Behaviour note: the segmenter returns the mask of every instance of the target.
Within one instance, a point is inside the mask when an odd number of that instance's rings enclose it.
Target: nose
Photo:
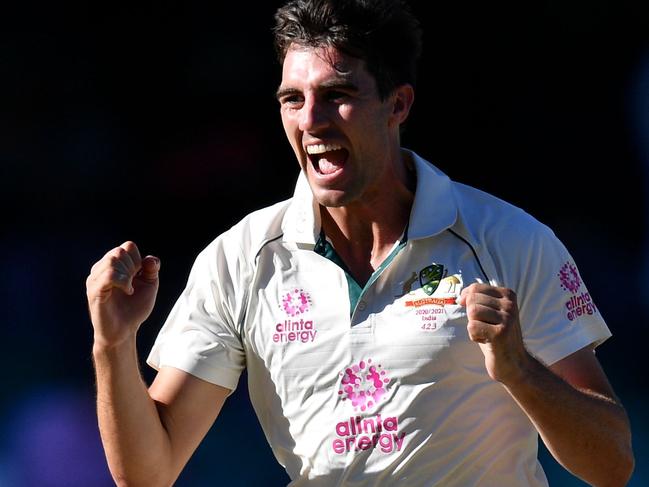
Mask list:
[[[326,108],[319,101],[313,97],[307,97],[305,100],[303,105],[300,110],[299,125],[299,129],[303,132],[313,132],[327,125],[328,121],[328,116],[326,112]]]

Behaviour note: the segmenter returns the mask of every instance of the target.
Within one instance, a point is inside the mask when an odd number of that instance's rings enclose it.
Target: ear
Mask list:
[[[414,101],[414,88],[409,84],[404,84],[399,86],[398,86],[390,96],[390,100],[392,105],[392,111],[390,119],[391,124],[400,125],[405,122],[409,114],[412,105]]]

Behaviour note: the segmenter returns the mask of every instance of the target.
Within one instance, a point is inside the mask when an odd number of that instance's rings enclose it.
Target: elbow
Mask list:
[[[572,473],[594,487],[624,487],[628,485],[635,467],[635,459],[632,445],[630,428],[627,421],[624,426],[620,426],[612,435],[612,428],[608,428],[609,437],[602,437],[596,442],[597,446],[591,451],[592,455],[587,462],[581,464],[580,474],[575,469]]]
[[[627,485],[631,478],[635,467],[635,459],[630,440],[621,453],[619,462],[618,477],[613,485],[622,487]]]
[[[591,484],[600,487],[623,487],[627,486],[631,478],[635,464],[633,457],[632,456],[627,460],[616,465],[615,470],[610,472],[610,477],[604,482]]]
[[[604,482],[600,484],[596,483],[597,487],[624,487],[629,483],[635,467],[635,459],[631,442],[630,435],[629,435],[628,439],[620,444],[617,449],[617,455],[611,458],[615,458],[614,463],[608,468],[608,479]]]
[[[626,486],[630,480],[635,468],[635,458],[633,450],[631,427],[628,417],[625,413],[626,421],[626,433],[623,440],[620,443],[619,450],[619,483],[614,485]]]
[[[611,464],[610,462],[607,470],[609,474],[607,482],[601,484],[601,487],[623,487],[628,484],[635,468],[635,458],[633,450],[632,439],[631,426],[629,418],[624,408],[620,405],[619,412],[620,421],[617,429],[618,434],[610,439],[611,443],[610,456]]]

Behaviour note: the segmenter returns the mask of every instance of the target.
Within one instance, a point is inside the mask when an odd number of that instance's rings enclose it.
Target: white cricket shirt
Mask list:
[[[528,351],[549,365],[590,344],[603,342],[610,334],[580,276],[571,256],[550,230],[523,211],[481,191],[456,183],[414,153],[404,150],[404,157],[412,157],[417,173],[417,189],[405,240],[399,243],[362,291],[335,262],[323,255],[332,250],[320,238],[319,210],[304,176],[300,176],[293,199],[253,213],[211,243],[197,258],[185,289],[161,331],[147,361],[152,367],[171,366],[233,390],[244,367],[248,370],[250,398],[274,454],[292,479],[291,486],[484,486],[515,487],[548,485],[537,458],[537,431],[503,387],[488,377],[480,347],[468,339],[465,310],[457,302],[462,287],[478,281],[511,287],[518,296],[523,334]]]

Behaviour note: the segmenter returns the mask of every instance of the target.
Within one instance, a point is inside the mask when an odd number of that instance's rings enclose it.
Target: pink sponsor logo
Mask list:
[[[578,295],[572,296],[565,306],[567,310],[566,316],[571,322],[584,315],[592,315],[598,313],[598,311],[589,293],[585,292]]]
[[[347,453],[371,450],[375,450],[384,454],[401,451],[406,432],[399,433],[399,426],[398,417],[394,416],[382,418],[380,413],[370,417],[358,416],[352,416],[336,424],[334,429],[335,435],[332,444],[333,452],[340,455]],[[367,361],[363,360],[346,368],[340,373],[341,383],[338,393],[342,400],[351,405],[355,411],[369,412],[377,407],[387,396],[387,391],[390,381],[387,371],[383,370],[380,364],[372,365],[372,358]]]
[[[337,423],[335,428],[336,436],[332,443],[333,452],[340,455],[352,451],[356,452],[374,449],[385,454],[401,451],[406,432],[398,432],[398,417],[388,417],[384,419],[379,414],[373,417],[365,418],[359,416],[351,417],[347,420]]]
[[[559,271],[558,275],[560,280],[561,286],[564,290],[568,291],[574,294],[578,292],[580,288],[582,282],[576,266],[570,262],[566,262]]]
[[[338,422],[334,428],[335,436],[331,446],[336,455],[342,455],[346,453],[373,450],[386,454],[401,451],[406,432],[399,433],[399,418],[395,416],[382,418],[380,414],[368,417],[360,416],[352,416],[347,419]],[[374,365],[371,358],[346,367],[344,371],[340,373],[341,378],[338,396],[352,406],[355,411],[368,412],[375,408],[386,398],[387,390],[390,380],[387,373],[380,364]]]
[[[571,322],[585,315],[593,315],[599,313],[588,291],[580,292],[582,285],[582,281],[576,266],[570,262],[566,262],[560,270],[558,275],[561,283],[561,287],[572,294],[569,300],[565,303],[566,311],[566,318]]]
[[[302,289],[293,289],[281,295],[279,304],[279,308],[284,312],[287,319],[275,325],[275,331],[272,336],[273,342],[278,344],[301,343],[313,342],[316,338],[317,334],[317,330],[313,319],[309,319],[309,314],[312,303],[310,294]]]
[[[289,317],[294,317],[298,315],[303,314],[309,311],[311,302],[311,298],[309,294],[302,289],[294,289],[282,295],[280,306]]]
[[[342,377],[341,384],[341,388],[338,393],[342,398],[343,401],[349,400],[356,411],[363,411],[374,408],[383,398],[386,393],[386,388],[390,381],[386,371],[381,369],[381,365],[372,365],[372,359],[368,359],[366,363],[363,359],[357,364],[350,366],[340,373]]]

